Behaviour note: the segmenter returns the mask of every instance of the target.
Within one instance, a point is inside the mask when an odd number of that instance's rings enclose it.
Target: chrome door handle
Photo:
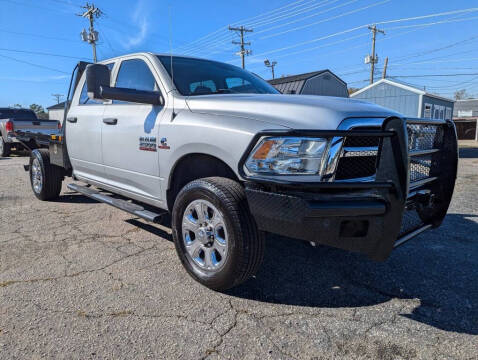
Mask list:
[[[110,125],[116,125],[118,121],[116,118],[104,118],[103,121],[105,124]]]
[[[75,117],[69,117],[71,118],[67,118],[67,121],[71,123],[75,123],[77,122],[77,118]]]

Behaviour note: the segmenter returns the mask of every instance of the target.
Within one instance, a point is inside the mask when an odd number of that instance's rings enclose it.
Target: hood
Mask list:
[[[310,129],[333,130],[347,117],[379,117],[402,116],[393,111],[374,104],[348,98],[331,97],[308,95],[256,94],[222,94],[220,95],[192,96],[186,100],[189,108],[192,112],[243,117],[268,123],[272,125],[278,125],[294,129]]]

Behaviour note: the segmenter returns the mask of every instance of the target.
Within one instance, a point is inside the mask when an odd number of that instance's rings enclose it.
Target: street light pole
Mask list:
[[[269,68],[271,68],[272,75],[272,79],[275,79],[275,66],[277,65],[277,61],[273,61],[271,63],[267,58],[264,62],[265,66]]]

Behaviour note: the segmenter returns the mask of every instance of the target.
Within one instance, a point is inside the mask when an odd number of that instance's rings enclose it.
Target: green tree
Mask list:
[[[28,107],[33,111],[34,111],[38,118],[41,119],[48,119],[48,114],[47,114],[42,106],[37,104],[32,104]]]

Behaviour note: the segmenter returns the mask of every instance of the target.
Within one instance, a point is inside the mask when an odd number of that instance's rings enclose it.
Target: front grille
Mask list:
[[[345,137],[343,146],[344,150],[339,161],[335,177],[335,180],[350,180],[360,178],[366,178],[374,176],[376,172],[377,160],[377,153],[380,142],[380,137],[364,136]],[[360,127],[359,130],[377,130],[380,128],[374,127]]]
[[[349,137],[345,139],[344,143],[344,147],[378,147],[380,139],[377,137],[357,136],[359,137]],[[377,130],[376,128],[373,130]]]
[[[443,140],[443,128],[439,126],[435,125],[428,125],[408,124],[407,129],[409,148],[410,152],[416,151],[437,149],[441,147]]]
[[[408,124],[407,129],[409,148],[409,165],[410,181],[412,188],[414,183],[431,177],[431,169],[437,165],[438,160],[437,155],[443,144],[443,127],[435,125],[430,125]]]
[[[335,180],[344,180],[357,178],[361,178],[373,176],[376,172],[376,167],[377,155],[373,156],[359,156],[343,157],[340,159],[338,168],[336,173]]]
[[[422,156],[418,156],[410,158],[410,166],[409,170],[410,174],[410,184],[430,177],[430,171],[432,164],[432,155],[424,155]]]

